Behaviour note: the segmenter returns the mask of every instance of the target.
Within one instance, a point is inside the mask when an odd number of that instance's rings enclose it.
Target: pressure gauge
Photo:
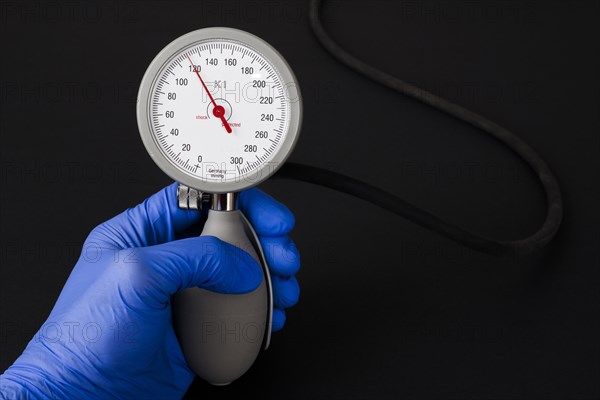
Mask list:
[[[138,97],[137,116],[142,140],[156,164],[170,177],[187,186],[204,192],[221,193],[238,191],[257,184],[271,176],[286,159],[296,143],[300,129],[302,108],[299,89],[294,74],[282,56],[265,41],[249,33],[235,29],[218,27],[202,29],[182,36],[165,47],[153,60],[143,78]]]
[[[249,221],[237,207],[237,192],[257,184],[271,176],[285,161],[296,143],[300,129],[302,112],[300,93],[294,74],[282,56],[266,42],[249,33],[235,29],[218,27],[198,30],[182,36],[166,46],[151,63],[142,80],[138,96],[137,117],[141,138],[152,159],[169,176],[180,183],[178,197],[179,207],[198,208],[197,201],[190,200],[193,192],[199,200],[209,196],[213,199],[201,235],[216,237],[247,252],[261,265],[264,280],[253,292],[241,294],[221,294],[197,287],[181,290],[172,298],[173,321],[177,337],[189,365],[199,376],[216,385],[228,384],[246,372],[262,349],[269,348],[273,311],[273,294],[267,261],[259,239]]]

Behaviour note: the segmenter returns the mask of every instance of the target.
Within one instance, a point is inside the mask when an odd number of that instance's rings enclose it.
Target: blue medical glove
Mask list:
[[[197,237],[175,240],[176,234],[197,223],[200,217],[197,211],[182,210],[177,207],[176,183],[154,195],[136,207],[128,210],[95,228],[85,242],[81,256],[66,283],[48,319],[18,359],[0,378],[0,392],[3,398],[110,399],[175,399],[183,397],[195,376],[187,365],[175,335],[171,320],[170,298],[176,291],[196,286],[223,293],[245,293],[257,288],[261,280],[260,266],[246,253],[214,237]],[[254,227],[262,243],[272,275],[274,298],[273,330],[281,329],[285,321],[284,309],[296,304],[300,288],[294,276],[300,266],[296,248],[287,235],[294,226],[294,217],[286,207],[256,188],[240,194],[240,207]]]

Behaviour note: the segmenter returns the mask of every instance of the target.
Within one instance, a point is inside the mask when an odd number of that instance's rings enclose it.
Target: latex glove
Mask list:
[[[186,363],[172,326],[170,300],[173,294],[185,288],[197,286],[223,293],[244,293],[258,288],[261,278],[260,266],[246,253],[213,237],[197,237],[175,240],[176,234],[198,222],[200,217],[197,211],[182,210],[177,207],[176,184],[172,184],[143,202],[95,228],[86,240],[81,256],[66,283],[48,319],[18,359],[0,378],[0,393],[6,398],[106,399],[110,398],[153,399],[167,399],[182,398],[195,376]],[[286,207],[256,188],[240,193],[240,207],[251,222],[261,240],[272,275],[274,298],[273,330],[281,329],[285,321],[284,308],[294,305],[298,300],[299,288],[294,275],[299,267],[299,258],[293,242],[286,236],[294,226],[294,217]]]

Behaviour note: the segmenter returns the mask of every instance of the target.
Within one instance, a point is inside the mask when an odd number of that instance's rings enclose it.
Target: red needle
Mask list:
[[[228,133],[232,133],[232,129],[227,121],[225,117],[225,110],[223,106],[217,104],[214,99],[200,75],[197,68],[193,63],[188,55],[186,54],[188,60],[192,66],[192,68],[196,74],[209,97],[214,107],[213,111],[213,115],[221,120],[223,125]]]

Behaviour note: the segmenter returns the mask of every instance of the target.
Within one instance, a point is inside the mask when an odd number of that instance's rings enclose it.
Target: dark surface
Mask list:
[[[189,393],[219,398],[226,394],[275,398],[549,399],[595,399],[600,397],[600,225],[598,183],[600,150],[598,21],[598,2],[451,2],[335,1],[325,8],[325,23],[335,39],[361,59],[474,110],[519,133],[549,162],[562,186],[566,216],[558,236],[544,254],[522,259],[502,259],[475,253],[351,197],[301,183],[276,181],[262,187],[288,205],[298,217],[294,237],[303,257],[301,302],[289,312],[286,328],[274,336],[272,346],[243,378],[226,388],[214,388],[196,380]],[[97,224],[145,198],[170,182],[147,156],[137,132],[135,98],[141,76],[156,53],[176,36],[201,27],[223,25],[247,30],[270,42],[287,58],[302,85],[305,109],[303,134],[291,160],[328,168],[371,182],[460,225],[500,239],[520,238],[536,230],[545,212],[540,186],[518,158],[479,132],[415,102],[377,86],[337,64],[318,44],[309,30],[306,2],[195,1],[3,3],[0,23],[3,42],[0,131],[1,185],[0,371],[11,364],[46,317],[77,258],[80,247],[88,232]]]

